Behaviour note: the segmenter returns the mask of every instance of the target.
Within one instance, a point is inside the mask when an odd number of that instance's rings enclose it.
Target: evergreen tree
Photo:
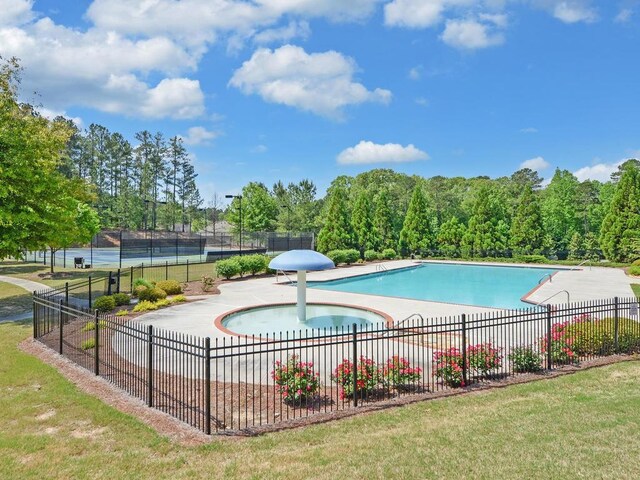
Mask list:
[[[552,249],[560,259],[566,258],[568,245],[573,234],[577,230],[577,215],[576,210],[578,202],[577,195],[577,190],[579,183],[575,176],[570,171],[557,169],[550,183],[545,190],[541,207],[545,232],[550,235],[553,243]]]
[[[568,259],[573,260],[579,260],[584,258],[584,248],[583,237],[579,232],[575,232],[572,236],[568,246]]]
[[[513,254],[532,254],[541,252],[544,244],[544,233],[542,217],[540,206],[536,195],[531,184],[525,184],[516,206],[515,214],[512,219],[510,233],[510,239],[509,243]]]
[[[375,200],[375,209],[373,223],[379,237],[379,249],[385,249],[394,248],[397,244],[395,236],[395,231],[393,223],[393,216],[390,205],[389,193],[386,188],[385,188],[380,191]]]
[[[446,256],[457,257],[461,255],[462,240],[466,231],[466,226],[458,220],[458,218],[454,216],[441,225],[436,237],[437,241],[437,249],[439,253]]]
[[[504,208],[505,203],[499,191],[492,189],[490,183],[483,183],[477,191],[476,198],[472,208],[472,214],[469,220],[468,226],[462,242],[462,249],[465,256],[503,256],[508,246],[509,227]]]
[[[429,207],[422,187],[419,183],[414,189],[403,224],[398,244],[401,255],[406,256],[412,253],[427,254],[434,244],[435,237],[434,226],[436,224],[435,215]]]
[[[339,185],[335,185],[331,192],[327,201],[326,212],[324,220],[324,224],[318,235],[317,244],[317,248],[319,252],[326,253],[332,250],[352,248],[354,243],[353,239],[354,235],[349,218],[349,213],[347,205],[347,193],[346,189]]]
[[[600,237],[600,245],[607,259],[618,262],[627,262],[634,261],[640,257],[640,169],[636,164],[628,162],[621,174],[608,212],[603,221]]]
[[[352,223],[356,245],[360,252],[362,259],[366,250],[375,250],[379,248],[380,243],[380,239],[374,224],[372,209],[367,194],[363,191],[358,196],[355,203],[352,214]]]

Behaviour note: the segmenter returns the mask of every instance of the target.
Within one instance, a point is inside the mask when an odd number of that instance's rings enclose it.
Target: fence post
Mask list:
[[[357,399],[358,390],[357,392],[358,369],[357,343],[357,326],[354,322],[352,325],[352,355],[353,369],[352,374],[353,396],[353,404],[356,408],[358,397]]]
[[[116,276],[117,274],[116,281],[116,293],[120,293],[120,287],[121,275],[121,271],[120,267],[117,271]]]
[[[165,263],[165,280],[168,280],[168,259]]]
[[[89,310],[91,309],[92,305],[92,279],[90,274],[88,277],[89,287],[88,285],[89,304]]]
[[[65,282],[65,301],[68,305],[69,299],[69,283],[67,282]]]
[[[189,280],[189,259],[187,259],[186,264],[186,281],[188,284]]]
[[[205,433],[210,436],[211,432],[211,393],[210,389],[211,385],[211,373],[210,368],[211,356],[210,337],[206,337],[205,340],[205,409]]]
[[[619,298],[616,296],[614,299],[614,309],[615,307],[614,314],[614,349],[616,353],[618,353],[619,347]]]
[[[133,280],[133,266],[130,266],[130,288],[129,293],[133,293]]]
[[[466,314],[461,314],[462,332],[462,343],[461,347],[462,361],[462,373],[463,385],[466,386],[468,385],[467,350],[467,335]]]
[[[36,291],[33,291],[32,298],[32,308],[33,330],[33,337],[34,339],[38,338],[37,329],[37,312],[36,295]]]
[[[61,354],[62,356],[63,350],[63,300],[60,300],[59,303],[59,354]]]
[[[546,334],[547,362],[547,369],[550,370],[552,369],[552,324],[552,309],[551,305],[547,305],[547,330]]]
[[[112,293],[112,273],[113,272],[109,271],[108,280],[107,278],[108,283],[107,288],[107,295],[111,295]]]
[[[147,399],[147,403],[149,407],[153,407],[153,326],[149,324],[147,331],[148,342],[147,347],[147,366],[148,384]]]
[[[144,262],[142,262],[141,265],[141,278],[144,278]]]
[[[94,358],[94,372],[96,376],[99,375],[99,341],[100,337],[99,332],[99,323],[98,310],[95,310],[94,317],[95,322],[94,339],[95,343],[94,350],[95,353]]]

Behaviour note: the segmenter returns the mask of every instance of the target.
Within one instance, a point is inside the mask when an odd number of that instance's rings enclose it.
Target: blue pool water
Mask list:
[[[309,282],[308,286],[314,288],[346,292],[378,295],[441,302],[501,308],[522,308],[532,306],[519,299],[535,287],[545,275],[555,273],[557,269],[539,268],[465,265],[459,264],[434,264],[429,263],[402,269],[324,282]]]

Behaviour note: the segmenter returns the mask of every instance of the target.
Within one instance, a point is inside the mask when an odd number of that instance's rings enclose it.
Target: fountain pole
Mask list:
[[[306,270],[297,270],[297,317],[299,322],[306,322]]]

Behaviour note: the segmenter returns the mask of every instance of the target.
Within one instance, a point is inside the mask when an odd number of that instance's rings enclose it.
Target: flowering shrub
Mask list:
[[[435,368],[434,375],[439,378],[442,379],[445,384],[451,387],[461,387],[465,385],[463,375],[463,360],[461,351],[459,349],[452,347],[447,350],[434,352],[433,357],[435,364]]]
[[[412,367],[407,359],[398,356],[394,356],[388,360],[382,369],[381,376],[384,384],[395,388],[405,388],[418,381],[419,381],[422,369],[417,367]]]
[[[377,385],[379,380],[379,371],[374,361],[361,355],[357,367],[356,392],[362,396],[366,395],[372,392]],[[353,363],[343,358],[343,362],[337,366],[332,375],[332,380],[338,384],[340,388],[340,399],[352,398],[354,391],[353,379],[354,367]]]
[[[287,402],[301,402],[309,398],[318,392],[320,387],[319,378],[319,374],[313,370],[313,363],[300,361],[298,355],[290,355],[285,364],[277,360],[274,364],[274,369],[272,372],[272,377],[277,385],[278,391],[282,396],[282,399]]]
[[[493,370],[497,369],[501,366],[502,358],[499,349],[492,347],[491,343],[484,343],[467,347],[467,358],[468,364],[475,372],[478,375],[486,376]]]
[[[576,355],[573,349],[574,340],[574,336],[567,328],[572,322],[568,321],[554,324],[551,329],[551,342],[549,346],[546,335],[540,339],[540,348],[541,352],[547,354],[550,350],[552,362],[556,364],[566,364],[571,363],[576,360]],[[576,316],[573,323],[585,321]]]
[[[513,363],[513,371],[517,373],[536,372],[541,370],[541,357],[539,353],[535,351],[532,346],[521,346],[513,349],[509,356],[509,357]]]

